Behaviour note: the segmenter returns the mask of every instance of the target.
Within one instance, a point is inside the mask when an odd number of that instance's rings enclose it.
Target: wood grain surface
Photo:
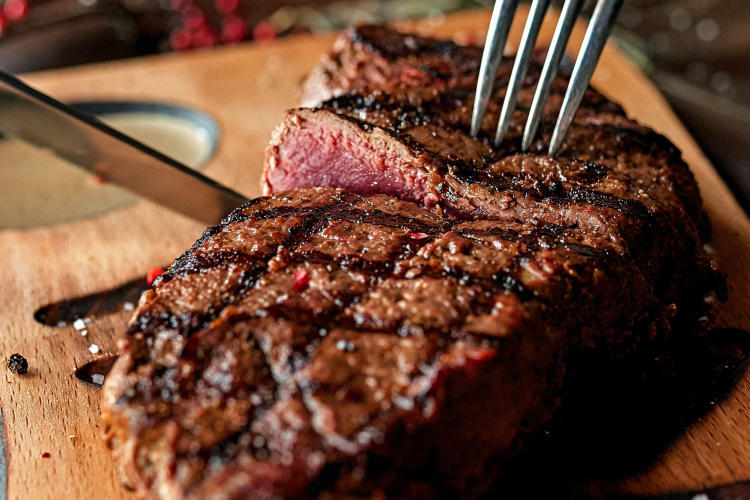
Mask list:
[[[47,303],[108,288],[144,274],[151,267],[170,263],[201,234],[203,226],[143,200],[137,204],[96,218],[50,228],[0,232],[0,353],[4,359],[19,351],[29,360],[30,372],[21,377],[4,368],[0,392],[8,471],[7,497],[11,499],[122,499],[135,497],[120,485],[112,458],[99,437],[99,391],[74,379],[72,370],[96,357],[88,351],[92,343],[102,350],[97,356],[114,353],[116,336],[127,326],[127,312],[92,322],[85,338],[73,328],[44,327],[33,320],[34,310]],[[331,45],[334,35],[290,37],[267,45],[244,44],[239,46],[83,67],[26,76],[24,80],[62,100],[149,100],[191,106],[213,115],[222,129],[221,146],[204,173],[248,196],[258,196],[264,148],[285,109],[297,105],[299,83]],[[722,307],[721,325],[750,329],[748,306],[750,299],[750,222],[703,154],[654,87],[614,46],[607,46],[592,83],[607,96],[622,104],[630,115],[669,137],[679,146],[697,178],[715,231],[711,245],[730,278],[730,301]],[[750,478],[750,416],[746,410],[750,393],[750,373],[740,379],[730,395],[683,433],[638,474],[596,481],[584,488],[591,493],[619,492],[644,494],[686,489]],[[490,12],[475,11],[399,25],[423,34],[451,38],[485,37]],[[545,22],[540,44],[549,41],[554,25],[554,15]],[[522,24],[517,18],[511,34],[510,51],[520,38]],[[580,45],[585,27],[578,25],[571,42],[574,49]]]

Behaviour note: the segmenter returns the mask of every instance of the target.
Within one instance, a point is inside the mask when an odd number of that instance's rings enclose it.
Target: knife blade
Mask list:
[[[0,70],[0,132],[14,136],[35,146],[49,150],[58,156],[96,175],[102,179],[191,218],[209,224],[217,224],[235,208],[246,202],[247,198],[171,158],[108,126],[92,115],[76,110],[29,86],[14,76]]]

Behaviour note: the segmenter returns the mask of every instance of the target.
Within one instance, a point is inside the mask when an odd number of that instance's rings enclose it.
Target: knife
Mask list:
[[[0,131],[18,138],[35,146],[49,150],[58,156],[96,175],[104,181],[111,183],[196,220],[212,225],[217,224],[235,208],[246,202],[247,198],[171,158],[108,126],[93,116],[74,109],[28,86],[13,75],[0,71]]]

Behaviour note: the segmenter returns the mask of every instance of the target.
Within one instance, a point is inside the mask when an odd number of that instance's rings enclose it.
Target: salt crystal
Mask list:
[[[96,344],[92,344],[88,349],[92,354],[95,354],[99,352],[99,348]]]
[[[129,312],[134,310],[134,304],[130,302],[124,302],[123,305],[123,310]]]
[[[86,328],[83,320],[79,318],[80,319],[76,319],[73,323],[73,327],[77,330],[83,330]]]
[[[86,336],[88,333],[88,331],[84,329],[80,331],[81,336]]]
[[[408,411],[414,409],[414,402],[410,398],[399,396],[393,397],[393,402],[400,408]]]
[[[104,381],[105,377],[103,374],[92,374],[91,378],[93,383],[98,385],[102,385]]]

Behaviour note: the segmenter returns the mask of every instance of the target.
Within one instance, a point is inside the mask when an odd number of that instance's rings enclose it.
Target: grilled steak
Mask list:
[[[253,200],[204,234],[142,298],[134,320],[120,344],[122,354],[105,382],[102,423],[125,477],[144,497],[178,499],[337,499],[478,498],[487,493],[531,435],[552,416],[571,373],[597,359],[617,357],[702,312],[706,294],[725,294],[723,277],[704,254],[698,230],[704,219],[697,187],[678,151],[664,138],[628,119],[620,108],[590,89],[559,158],[542,154],[565,83],[557,80],[534,152],[519,153],[518,142],[538,68],[529,76],[509,140],[497,149],[490,138],[511,63],[504,64],[482,135],[472,140],[467,131],[479,50],[362,26],[346,34],[305,86],[308,102],[329,99],[317,108],[292,110],[276,132],[268,152],[264,181],[269,197]]]
[[[283,193],[251,202],[205,233],[142,298],[133,322],[120,346],[122,354],[105,384],[103,421],[124,473],[143,496],[158,498],[368,498],[377,490],[386,498],[476,497],[487,490],[527,435],[548,419],[555,407],[568,359],[588,351],[618,353],[665,330],[669,310],[662,309],[645,277],[609,239],[552,224],[445,219],[410,203],[379,195],[367,198],[328,188]]]
[[[491,144],[513,60],[506,60],[501,66],[495,91],[479,139],[470,138],[469,129],[475,82],[470,76],[480,54],[478,50],[396,33],[385,28],[361,26],[344,35],[307,85],[308,95],[338,95],[314,109],[291,110],[276,131],[267,152],[264,187],[266,193],[302,187],[331,186],[366,195],[376,193],[392,195],[459,218],[541,221],[606,236],[620,244],[621,253],[631,255],[664,302],[682,305],[713,288],[721,288],[721,280],[703,254],[697,228],[704,226],[700,198],[694,179],[677,150],[666,138],[628,119],[620,107],[589,88],[559,156],[553,157],[543,154],[552,131],[567,83],[556,79],[532,153],[520,152],[520,140],[540,69],[538,65],[532,66],[519,99],[510,134],[499,148]],[[420,49],[428,54],[422,63]]]

